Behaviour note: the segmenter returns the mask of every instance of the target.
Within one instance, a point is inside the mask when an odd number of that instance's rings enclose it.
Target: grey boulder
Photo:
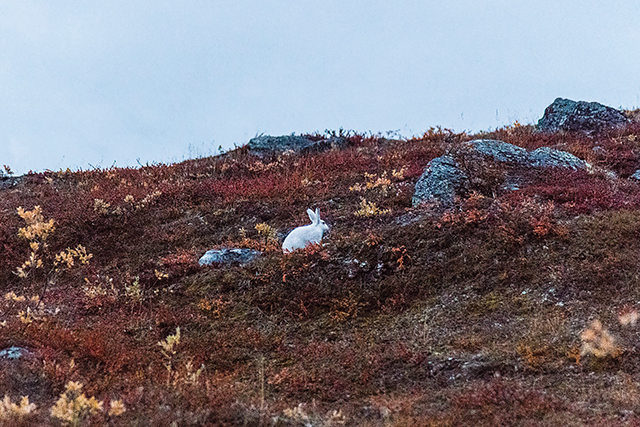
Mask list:
[[[596,102],[574,101],[569,99],[557,98],[553,103],[546,108],[543,116],[538,122],[536,127],[538,131],[545,132],[572,131],[591,133],[624,125],[630,122],[621,111],[601,104]]]
[[[468,185],[468,176],[462,170],[456,160],[452,157],[445,155],[431,160],[416,184],[412,201],[413,207],[428,200],[437,200],[445,204],[449,204],[453,202],[455,196],[465,191]]]
[[[470,178],[462,164],[483,164],[478,159],[485,158],[491,161],[508,165],[503,190],[515,190],[528,180],[525,177],[527,172],[538,169],[556,168],[570,170],[587,170],[589,166],[587,162],[567,152],[547,147],[543,147],[532,151],[498,140],[486,140],[482,139],[466,142],[463,150],[435,158],[429,162],[416,184],[412,203],[413,207],[428,201],[438,202],[445,206],[450,206],[456,196],[464,195],[470,188]]]
[[[224,248],[222,249],[213,249],[208,251],[200,258],[199,263],[200,266],[214,265],[222,265],[226,266],[237,265],[245,265],[257,259],[263,252],[251,249],[229,248]]]

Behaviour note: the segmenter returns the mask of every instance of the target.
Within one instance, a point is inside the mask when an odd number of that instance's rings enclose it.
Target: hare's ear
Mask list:
[[[318,221],[320,221],[320,215],[319,208],[316,208],[315,213],[316,216]]]
[[[318,220],[316,215],[311,209],[307,209],[307,212],[309,217],[313,224],[314,222],[314,224],[319,221]]]

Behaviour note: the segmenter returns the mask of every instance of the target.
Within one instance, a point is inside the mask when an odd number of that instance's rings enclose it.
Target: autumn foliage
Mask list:
[[[195,159],[176,164],[28,174],[0,191],[0,350],[15,346],[29,352],[19,359],[0,358],[0,425],[149,425],[401,426],[418,425],[635,425],[639,393],[636,318],[640,257],[640,184],[628,177],[640,166],[640,129],[635,125],[603,135],[539,134],[520,124],[475,136],[436,128],[407,141],[349,133],[347,147],[319,153],[257,156],[244,147],[216,157]],[[411,207],[412,188],[428,162],[476,137],[490,137],[531,149],[546,146],[567,150],[593,165],[590,171],[551,171],[531,177],[529,184],[516,191],[502,191],[495,178],[501,170],[476,168],[475,188],[446,210],[434,203]],[[307,222],[305,210],[318,207],[332,228],[321,244],[284,255],[279,245],[288,231]],[[261,258],[247,265],[200,267],[197,259],[208,250],[224,246],[262,250]]]

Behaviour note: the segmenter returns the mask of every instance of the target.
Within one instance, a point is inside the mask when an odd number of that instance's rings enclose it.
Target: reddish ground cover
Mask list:
[[[15,426],[78,425],[148,426],[251,425],[477,426],[640,425],[639,335],[634,318],[640,294],[640,184],[627,178],[640,166],[640,126],[592,137],[567,134],[543,135],[519,124],[477,136],[433,128],[418,139],[398,140],[350,134],[348,148],[313,154],[285,154],[260,159],[242,148],[218,157],[190,160],[179,164],[25,175],[16,185],[0,190],[0,349],[16,346],[30,351],[18,360],[0,359],[0,425]],[[501,169],[474,167],[473,191],[447,212],[432,205],[411,207],[412,188],[428,161],[478,136],[498,139],[530,149],[549,146],[571,152],[594,165],[591,171],[541,173],[528,187],[512,192],[500,191]],[[322,246],[284,256],[278,242],[291,228],[307,222],[305,209],[318,206],[332,229]],[[263,250],[261,259],[247,266],[199,267],[198,258],[207,250],[222,245]]]

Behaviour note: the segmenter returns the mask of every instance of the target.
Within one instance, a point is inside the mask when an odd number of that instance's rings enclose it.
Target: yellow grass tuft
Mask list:
[[[74,427],[78,426],[88,417],[103,411],[103,402],[94,398],[96,397],[87,398],[85,394],[80,392],[83,386],[81,383],[71,381],[67,383],[65,392],[59,398],[51,409],[50,413],[53,418],[57,418],[66,424]]]
[[[13,403],[9,397],[10,396],[5,395],[3,400],[0,400],[0,420],[5,420],[10,418],[21,417],[32,414],[36,409],[36,405],[32,403],[29,403],[29,396],[23,396],[20,401],[20,403]]]
[[[39,239],[43,241],[51,234],[54,232],[55,228],[53,218],[46,222],[44,220],[40,206],[35,206],[33,210],[29,211],[25,211],[21,206],[17,208],[18,215],[26,222],[26,227],[20,228],[18,233],[19,237],[32,241]]]
[[[596,319],[591,323],[589,327],[582,332],[580,337],[582,342],[581,356],[592,355],[598,358],[601,358],[609,356],[616,356],[619,352],[619,350],[612,335],[603,326],[600,321]]]
[[[373,202],[369,202],[363,198],[361,200],[360,207],[355,213],[356,216],[364,217],[369,218],[389,213],[391,211],[388,209],[381,209]]]
[[[119,416],[123,414],[126,410],[126,408],[122,400],[111,400],[110,403],[110,408],[108,414],[110,416]]]

